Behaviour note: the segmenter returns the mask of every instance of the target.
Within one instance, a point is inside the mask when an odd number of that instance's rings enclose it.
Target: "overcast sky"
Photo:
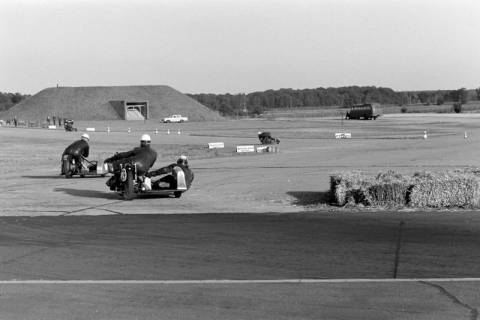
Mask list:
[[[399,90],[422,90],[472,88],[480,88],[480,0],[474,0],[257,0],[139,0],[68,0],[0,0],[0,91],[33,94],[47,87],[62,86],[169,85],[185,93],[235,93],[284,88],[302,89],[306,88],[374,85]]]

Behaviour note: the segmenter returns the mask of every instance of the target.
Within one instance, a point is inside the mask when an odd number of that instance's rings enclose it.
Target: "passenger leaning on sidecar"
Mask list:
[[[85,133],[81,135],[81,139],[74,142],[67,147],[64,151],[62,155],[62,160],[64,155],[68,155],[72,156],[79,170],[83,169],[82,168],[83,158],[87,158],[89,155],[89,135]],[[65,174],[63,171],[61,174]],[[63,165],[62,167],[62,172],[63,170]]]
[[[106,163],[112,164],[109,167],[109,171],[114,173],[120,169],[120,165],[130,163],[136,165],[137,175],[144,175],[152,167],[156,160],[157,154],[155,150],[150,147],[151,139],[148,134],[143,134],[140,141],[140,146],[133,149],[133,150],[116,154],[113,156],[104,160],[105,164]],[[112,188],[115,183],[116,176],[115,174],[107,181],[106,185]]]
[[[162,168],[149,172],[145,175],[148,177],[152,177],[164,174],[166,174],[166,176],[152,182],[152,189],[176,189],[176,183],[177,183],[173,174],[175,167],[179,167],[183,171],[185,175],[185,180],[188,191],[194,178],[194,175],[188,164],[188,160],[185,155],[181,155],[176,162]]]

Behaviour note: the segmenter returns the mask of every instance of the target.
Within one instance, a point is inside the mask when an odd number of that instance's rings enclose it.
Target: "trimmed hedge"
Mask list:
[[[378,206],[402,206],[444,208],[458,207],[463,208],[480,208],[480,173],[478,169],[467,168],[444,172],[418,172],[412,175],[405,175],[392,171],[382,172],[375,176],[356,171],[334,174],[330,176],[330,189],[332,200],[338,206],[351,205]]]

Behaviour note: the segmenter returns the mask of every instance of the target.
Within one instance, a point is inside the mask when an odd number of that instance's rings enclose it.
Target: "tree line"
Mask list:
[[[0,112],[5,111],[9,109],[18,103],[25,99],[29,97],[31,95],[26,95],[16,92],[18,93],[8,93],[0,92]]]
[[[350,86],[350,87],[303,89],[285,89],[261,91],[244,94],[188,94],[195,100],[225,116],[252,115],[260,114],[271,109],[291,109],[303,107],[313,107],[324,108],[333,106],[347,108],[357,104],[370,103],[377,103],[388,105],[434,104],[441,105],[447,102],[459,102],[464,103],[469,100],[476,99],[480,100],[480,88],[472,91],[464,88],[456,90],[416,91],[403,91],[397,92],[389,88],[370,86]]]
[[[225,116],[257,115],[271,109],[291,109],[305,107],[313,107],[317,108],[336,107],[348,108],[355,104],[370,103],[379,103],[385,105],[436,104],[441,105],[447,102],[455,102],[463,104],[470,100],[480,100],[480,88],[469,90],[462,88],[455,90],[409,91],[401,91],[397,92],[389,88],[370,86],[348,86],[350,87],[305,89],[286,89],[259,91],[246,94],[202,94],[187,94],[209,108],[216,111]],[[0,92],[0,112],[8,109],[30,96],[19,93],[6,93]]]

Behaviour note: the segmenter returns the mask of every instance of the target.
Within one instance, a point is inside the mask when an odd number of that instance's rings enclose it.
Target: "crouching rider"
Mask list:
[[[64,151],[62,155],[62,160],[64,155],[68,155],[72,157],[75,161],[75,165],[76,165],[79,171],[86,170],[88,171],[88,166],[83,160],[89,156],[89,135],[85,133],[81,135],[81,139],[74,142],[67,147]],[[63,165],[61,175],[66,174],[63,171]]]
[[[119,170],[121,164],[125,164],[129,163],[133,165],[136,165],[137,175],[141,176],[146,174],[156,161],[157,156],[157,152],[150,147],[151,141],[151,137],[147,134],[142,134],[140,142],[140,146],[126,152],[118,153],[111,157],[104,160],[104,162],[108,164],[109,172],[115,172]],[[106,183],[112,191],[115,187],[116,179],[116,175],[113,175]]]
[[[147,173],[146,176],[150,178],[161,175],[167,175],[157,180],[152,182],[151,186],[153,190],[166,189],[177,189],[177,185],[176,174],[173,174],[179,169],[183,171],[185,177],[185,181],[187,190],[189,189],[194,178],[194,175],[188,164],[188,160],[185,155],[181,155],[178,159],[177,162],[153,171]]]

